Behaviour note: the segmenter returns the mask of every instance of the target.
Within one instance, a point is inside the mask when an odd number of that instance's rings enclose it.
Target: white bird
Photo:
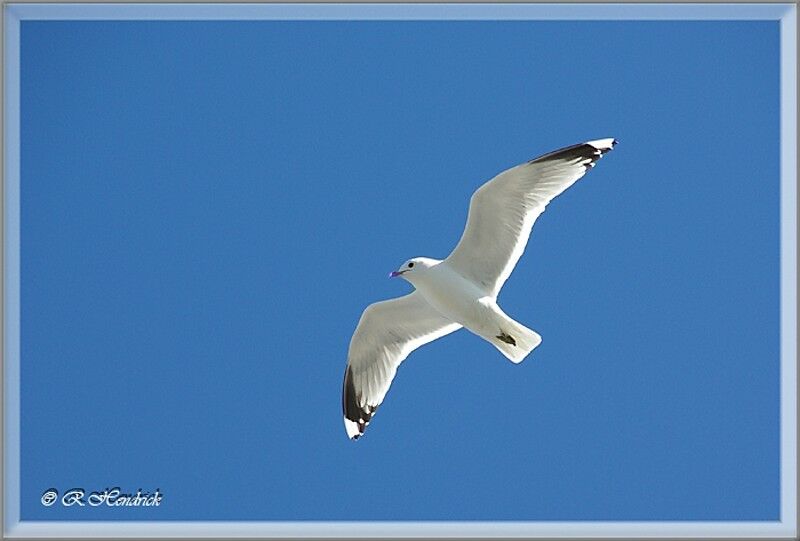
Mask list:
[[[418,257],[408,260],[389,276],[400,276],[415,286],[415,291],[405,296],[372,304],[363,313],[350,343],[343,387],[343,410],[346,433],[353,440],[363,434],[378,406],[382,403],[400,364],[413,350],[464,327],[489,342],[514,363],[520,363],[542,340],[539,334],[510,318],[497,304],[497,295],[525,249],[533,224],[549,202],[581,178],[618,141],[608,138],[571,146],[547,154],[502,172],[479,188],[472,196],[466,227],[457,246],[445,260]]]

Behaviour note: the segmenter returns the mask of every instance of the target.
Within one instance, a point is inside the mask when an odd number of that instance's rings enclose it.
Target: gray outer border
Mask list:
[[[4,146],[3,151],[3,300],[3,389],[4,393],[3,438],[3,531],[4,537],[123,537],[127,538],[166,537],[281,537],[447,537],[472,538],[507,537],[650,537],[797,538],[797,370],[797,156],[797,8],[792,4],[226,4],[4,4],[3,77]],[[781,520],[772,522],[298,522],[19,522],[20,423],[19,366],[20,359],[19,158],[19,31],[21,19],[140,19],[207,20],[243,19],[308,20],[468,20],[492,19],[497,20],[641,20],[645,19],[702,20],[780,20],[781,35],[781,208],[781,333]]]

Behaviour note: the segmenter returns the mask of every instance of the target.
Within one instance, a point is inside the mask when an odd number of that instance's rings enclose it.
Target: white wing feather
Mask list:
[[[492,297],[496,297],[525,249],[533,224],[549,202],[583,176],[605,152],[610,151],[617,141],[609,138],[576,145],[558,150],[502,172],[477,190],[471,199],[466,228],[457,246],[445,261],[453,268],[480,287]]]
[[[343,408],[345,428],[349,437],[355,439],[363,434],[372,416],[383,400],[401,362],[414,350],[425,344],[458,330],[462,326],[439,315],[416,291],[403,297],[374,303],[366,308],[362,315],[357,328],[351,340],[343,387]]]

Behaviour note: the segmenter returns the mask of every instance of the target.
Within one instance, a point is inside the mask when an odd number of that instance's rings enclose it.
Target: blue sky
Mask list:
[[[23,22],[21,34],[22,520],[776,520],[779,514],[779,183],[778,24],[774,22]],[[407,293],[411,286],[385,276],[410,256],[446,257],[460,236],[473,189],[506,168],[562,146],[611,135],[621,142],[588,176],[552,203],[537,223],[526,252],[498,299],[506,312],[543,335],[543,344],[518,367],[477,337],[461,330],[410,355],[365,437],[354,443],[344,436],[340,397],[348,343],[362,311],[369,303]],[[39,500],[46,488],[100,490],[114,485],[128,491],[161,489],[165,500],[158,509],[44,508]]]

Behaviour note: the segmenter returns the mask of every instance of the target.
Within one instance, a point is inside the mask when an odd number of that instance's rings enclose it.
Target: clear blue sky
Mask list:
[[[779,513],[779,182],[778,23],[772,22],[35,22],[22,22],[22,247],[22,519],[439,520],[777,520]],[[543,345],[518,367],[465,330],[418,350],[406,361],[364,439],[351,443],[343,430],[340,396],[349,340],[363,309],[372,302],[405,294],[411,286],[386,276],[409,256],[445,257],[460,237],[472,191],[503,169],[562,146],[611,135],[621,142],[595,169],[548,208],[499,300],[506,312],[543,335]],[[154,509],[46,508],[38,500],[47,487],[98,489],[117,485],[128,491],[161,489],[165,502]]]

